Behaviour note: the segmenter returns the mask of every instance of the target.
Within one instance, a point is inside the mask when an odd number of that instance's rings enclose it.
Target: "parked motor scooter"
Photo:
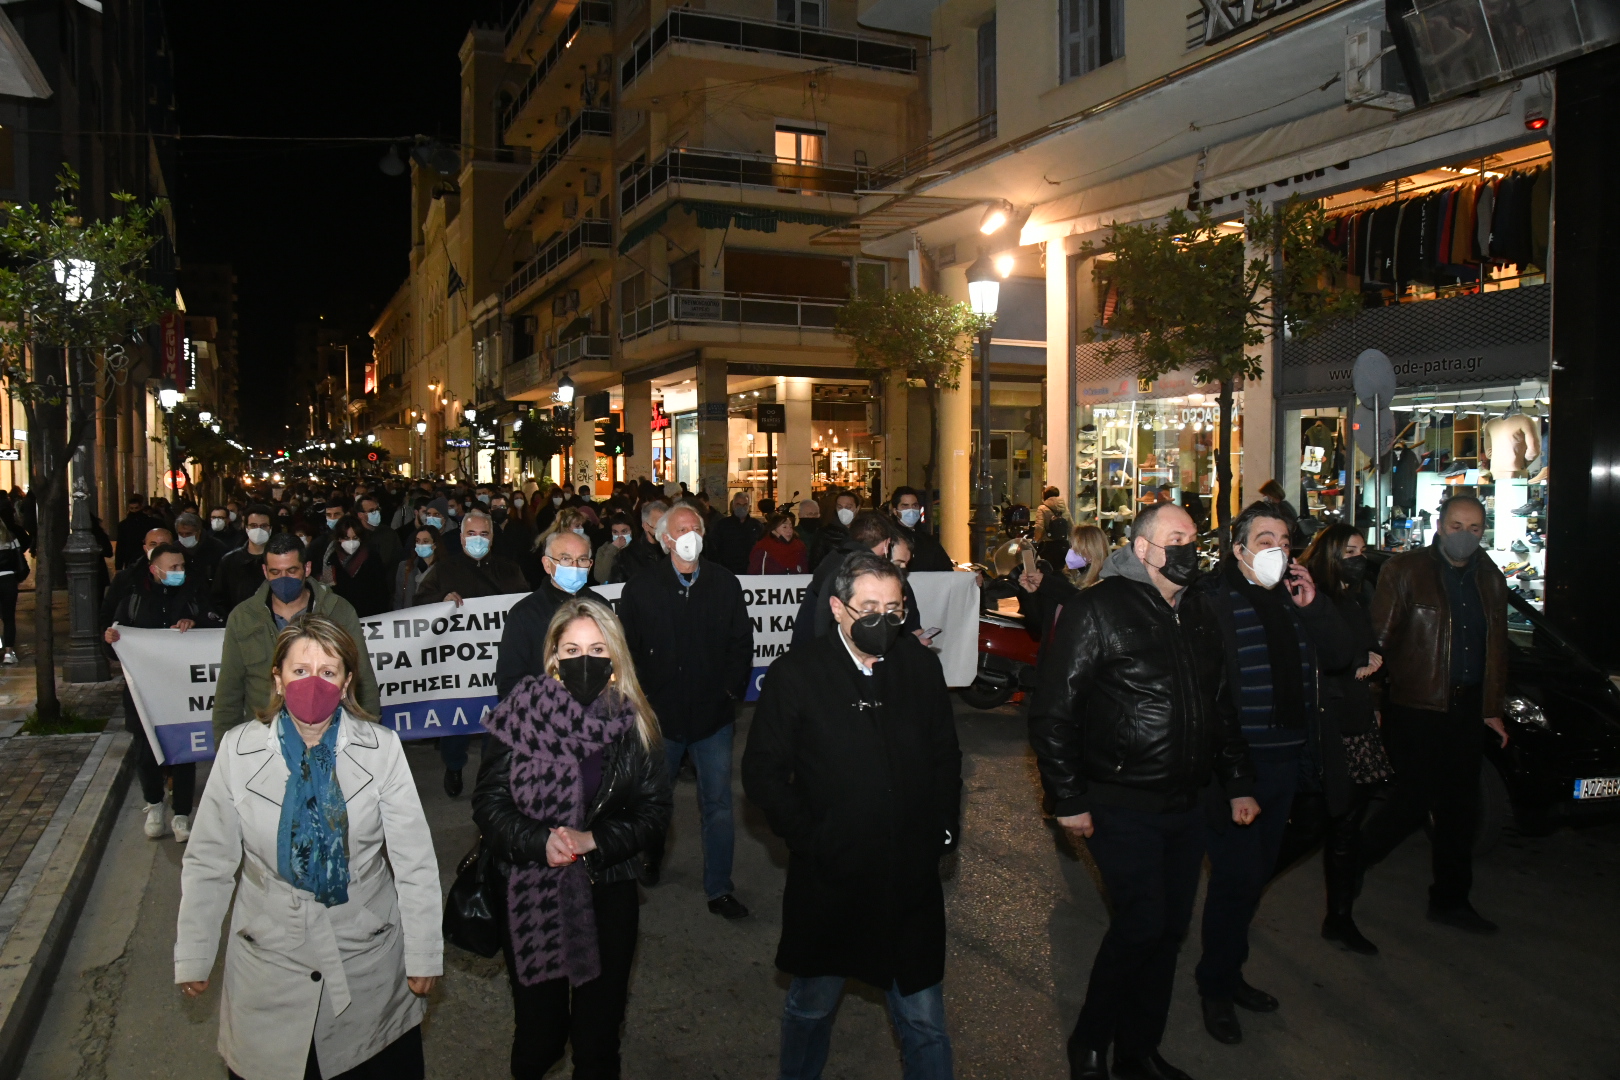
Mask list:
[[[1034,687],[1039,644],[1019,612],[1000,610],[997,601],[1017,597],[1018,591],[1012,580],[1021,565],[1025,546],[1033,550],[1032,541],[1014,536],[995,551],[988,567],[979,566],[983,579],[978,637],[978,668],[974,683],[959,690],[963,700],[975,708],[987,710],[997,708]]]

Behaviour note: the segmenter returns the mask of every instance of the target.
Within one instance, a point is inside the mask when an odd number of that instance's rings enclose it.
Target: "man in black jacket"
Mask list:
[[[775,661],[765,679],[742,761],[744,791],[790,848],[777,967],[793,976],[783,1014],[780,1061],[782,1076],[818,1076],[826,1059],[834,1015],[848,977],[884,991],[901,1044],[906,1076],[951,1076],[951,1047],[945,1028],[942,988],[945,964],[946,922],[938,859],[956,847],[960,836],[961,758],[949,694],[938,658],[903,630],[901,574],[885,557],[861,552],[842,560],[832,600],[837,630]]]
[[[908,568],[910,572],[947,572],[954,569],[954,564],[923,518],[924,510],[921,494],[914,488],[903,486],[895,489],[890,495],[890,511],[897,524],[897,530],[911,548],[912,556]]]
[[[142,584],[143,580],[148,574],[150,553],[161,545],[175,544],[175,538],[167,528],[159,526],[151,529],[141,538],[139,546],[131,547],[131,560],[113,578],[103,597],[101,612],[101,622],[104,627],[111,625],[121,602],[131,591]]]
[[[153,546],[144,564],[146,572],[135,579],[130,590],[120,600],[111,624],[104,632],[104,639],[109,645],[120,639],[119,627],[170,628],[183,632],[196,626],[219,627],[221,622],[211,609],[206,586],[187,569],[184,550],[177,544],[161,543]],[[170,830],[164,820],[164,773],[172,777],[172,828],[176,841],[187,842],[195,787],[195,763],[186,763],[165,767],[159,765],[127,685],[123,689],[125,729],[135,736],[137,747],[137,771],[146,805],[145,835],[156,840]]]
[[[615,558],[610,579],[611,583],[626,583],[643,569],[667,561],[667,556],[657,540],[656,531],[660,520],[669,509],[669,505],[661,500],[654,499],[643,503],[640,509],[641,535],[632,540]]]
[[[224,554],[215,577],[213,592],[214,609],[223,618],[227,618],[236,605],[252,597],[263,584],[265,555],[272,532],[270,508],[262,504],[254,503],[245,507],[245,544]]]
[[[829,633],[834,622],[830,601],[833,595],[833,583],[843,563],[853,554],[865,552],[889,559],[896,530],[894,522],[878,512],[868,511],[854,516],[845,531],[847,537],[813,572],[812,579],[795,618],[790,647],[797,647]],[[906,631],[916,633],[921,627],[916,598],[908,583],[903,583]]]
[[[133,561],[144,560],[143,541],[151,530],[167,526],[146,510],[144,497],[138,493],[132,493],[127,500],[128,514],[119,524],[117,530],[115,556],[115,571],[121,571]]]
[[[834,498],[834,520],[822,523],[815,532],[809,554],[809,565],[812,573],[818,568],[821,562],[840,547],[849,537],[849,530],[859,509],[859,498],[852,493],[842,492]]]
[[[748,493],[739,490],[732,498],[729,515],[715,523],[710,536],[712,558],[736,575],[746,574],[749,560],[754,546],[764,533],[763,522],[751,515]]]
[[[578,596],[597,595],[586,584],[593,560],[588,539],[568,530],[555,533],[548,537],[541,563],[547,576],[540,586],[514,605],[507,614],[503,628],[496,673],[498,695],[503,700],[525,675],[543,676],[546,633],[557,607],[565,601]]]
[[[1352,643],[1328,596],[1318,596],[1311,574],[1289,558],[1290,523],[1263,500],[1246,508],[1232,524],[1232,554],[1217,571],[1198,582],[1194,590],[1206,598],[1222,630],[1222,654],[1255,773],[1253,792],[1262,812],[1255,826],[1238,827],[1212,813],[1206,825],[1210,876],[1202,919],[1202,956],[1196,971],[1206,1029],[1217,1041],[1233,1045],[1243,1038],[1233,1005],[1267,1013],[1279,1007],[1275,997],[1248,984],[1241,973],[1249,953],[1248,932],[1264,889],[1273,876],[1301,774],[1315,765],[1309,745],[1321,746],[1320,702],[1316,693],[1319,654],[1326,669],[1335,671],[1350,664]]]
[[[731,767],[736,703],[744,698],[753,665],[752,626],[738,578],[718,564],[702,558],[704,525],[701,514],[683,503],[660,518],[656,536],[670,558],[636,575],[623,589],[618,608],[640,682],[660,721],[671,776],[676,776],[683,754],[690,754],[697,774],[704,858],[704,887],[710,911],[730,919],[746,918],[748,910],[735,896],[731,875],[734,841],[731,795]],[[649,878],[656,882],[664,848],[658,843],[648,850]]]
[[[1198,572],[1195,525],[1184,511],[1170,504],[1143,510],[1134,523],[1131,544],[1110,556],[1101,581],[1068,602],[1040,658],[1039,683],[1030,707],[1031,740],[1054,817],[1072,835],[1084,838],[1111,897],[1111,922],[1094,961],[1088,992],[1068,1047],[1073,1080],[1107,1080],[1110,1043],[1115,1055],[1112,1075],[1121,1080],[1179,1080],[1186,1075],[1163,1060],[1158,1051],[1169,1009],[1177,953],[1189,925],[1205,849],[1205,816],[1199,793],[1215,778],[1224,784],[1233,822],[1247,827],[1260,811],[1252,796],[1253,772],[1228,683],[1219,626],[1204,597],[1185,591]]]

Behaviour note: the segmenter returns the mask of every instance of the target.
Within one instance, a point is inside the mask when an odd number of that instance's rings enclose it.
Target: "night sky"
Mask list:
[[[456,141],[459,111],[459,45],[473,22],[497,23],[510,0],[456,2],[329,0],[325,3],[219,3],[215,0],[167,0],[167,23],[175,51],[182,173],[174,184],[181,260],[231,261],[237,274],[243,437],[262,448],[275,448],[294,399],[290,369],[295,324],[320,315],[367,327],[407,274],[409,243],[409,178],[385,176],[378,167],[386,142],[318,142],[322,138],[428,135]],[[197,135],[277,136],[278,141],[236,142],[185,139]]]

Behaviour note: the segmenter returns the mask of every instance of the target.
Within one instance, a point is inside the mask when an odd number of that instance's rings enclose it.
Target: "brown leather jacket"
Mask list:
[[[1447,593],[1442,576],[1442,555],[1437,545],[1393,556],[1381,570],[1371,612],[1374,633],[1384,660],[1388,699],[1396,705],[1443,712],[1450,706],[1450,667],[1451,623]],[[1506,679],[1507,645],[1506,633],[1507,587],[1502,573],[1482,552],[1476,556],[1475,579],[1487,619],[1487,641],[1482,718],[1500,717]]]

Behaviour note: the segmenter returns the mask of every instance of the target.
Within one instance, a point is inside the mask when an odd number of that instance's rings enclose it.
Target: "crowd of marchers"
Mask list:
[[[360,641],[359,618],[404,606],[526,592],[508,614],[470,811],[481,835],[475,885],[493,912],[514,1005],[511,1075],[539,1078],[570,1053],[576,1078],[617,1077],[643,888],[658,885],[676,775],[685,761],[695,771],[706,906],[725,920],[750,916],[731,879],[736,718],[752,669],[752,638],[739,573],[811,573],[790,649],[767,673],[740,758],[742,788],[790,851],[776,966],[790,976],[780,1027],[780,1076],[820,1077],[846,979],[884,992],[907,1078],[954,1075],[944,987],[947,925],[939,862],[962,842],[961,762],[950,696],[905,576],[914,569],[951,569],[915,491],[901,488],[875,510],[850,493],[780,511],[739,493],[721,510],[673,485],[620,484],[602,501],[562,487],[385,482],[323,491],[300,487],[244,494],[203,518],[134,500],[118,531],[118,572],[105,597],[109,641],[124,627],[226,626],[214,720],[219,751],[194,815],[194,767],[140,758],[149,836],[186,840],[174,978],[188,996],[206,991],[228,913],[218,1046],[233,1077],[422,1077],[424,1000],[443,971],[443,896],[433,844],[398,736],[377,722],[377,683]],[[1320,845],[1328,900],[1321,936],[1357,954],[1377,955],[1351,914],[1363,875],[1424,821],[1434,820],[1430,918],[1468,932],[1496,929],[1468,903],[1482,733],[1503,739],[1504,608],[1502,576],[1479,550],[1484,509],[1465,495],[1446,503],[1434,546],[1390,557],[1371,586],[1364,536],[1346,525],[1321,530],[1301,554],[1287,509],[1260,501],[1237,517],[1221,565],[1200,574],[1193,519],[1168,503],[1142,511],[1121,547],[1081,525],[1018,579],[1021,606],[1043,642],[1028,724],[1051,815],[1098,865],[1111,916],[1067,1050],[1073,1078],[1184,1078],[1158,1051],[1205,861],[1210,867],[1196,976],[1207,1031],[1224,1044],[1242,1041],[1237,1009],[1274,1010],[1279,1001],[1244,979],[1249,930],[1269,880]],[[461,796],[469,748],[465,737],[438,740],[447,794]],[[623,582],[615,611],[592,588]]]

